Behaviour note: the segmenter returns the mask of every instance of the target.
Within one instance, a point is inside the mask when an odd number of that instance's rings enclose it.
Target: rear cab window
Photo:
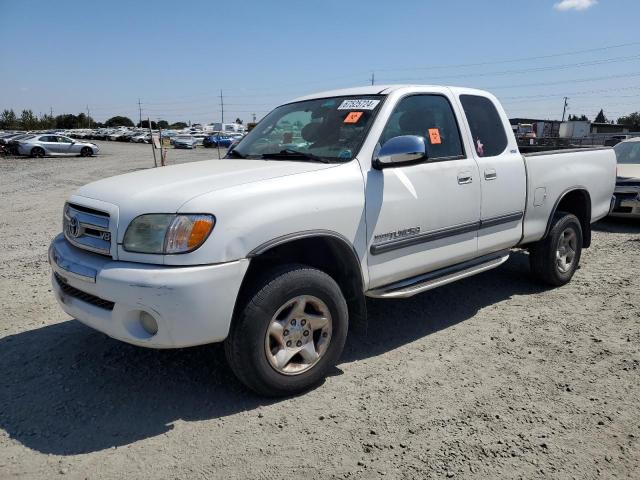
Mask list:
[[[493,157],[502,154],[506,149],[508,145],[508,140],[502,120],[494,104],[489,98],[477,95],[471,95],[465,94],[459,96],[471,132],[474,148],[478,157]]]

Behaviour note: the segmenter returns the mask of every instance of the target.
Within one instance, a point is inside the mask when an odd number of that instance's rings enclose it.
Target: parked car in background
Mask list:
[[[8,133],[1,136],[0,137],[0,144],[3,145],[7,145],[8,142],[12,139],[21,135],[25,135],[25,132],[14,132],[12,133]]]
[[[18,148],[18,153],[22,155],[28,155],[34,157],[43,157],[47,155],[80,155],[84,157],[91,156],[99,152],[98,146],[92,143],[79,141],[74,140],[66,136],[50,134],[34,135],[19,141]]]
[[[604,142],[604,146],[614,146],[621,142],[622,142],[632,137],[629,135],[615,135],[606,139]]]
[[[611,216],[620,217],[625,217],[640,218],[640,137],[629,139],[617,144],[614,148],[617,159],[617,175],[615,193],[615,201],[611,212]]]
[[[6,144],[6,148],[7,152],[14,155],[18,155],[19,153],[18,146],[19,148],[19,142],[30,138],[35,136],[34,134],[30,134],[22,134],[15,136],[8,140]]]
[[[142,134],[137,134],[132,137],[131,137],[130,141],[134,143],[150,143],[151,141],[151,134],[147,133],[140,133]]]
[[[190,135],[179,135],[173,138],[173,142],[174,148],[178,148],[195,149],[198,143],[197,139]]]
[[[204,140],[207,136],[206,134],[200,132],[198,133],[192,133],[191,135],[197,142],[197,144],[202,145]]]
[[[228,148],[234,140],[229,136],[218,134],[214,134],[216,135],[211,135],[204,138],[203,143],[204,147],[210,148],[211,147],[223,147]]]

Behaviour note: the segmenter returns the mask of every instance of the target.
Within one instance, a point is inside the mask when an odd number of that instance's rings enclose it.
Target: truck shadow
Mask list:
[[[223,350],[219,345],[178,350],[151,350],[130,346],[113,340],[73,320],[0,339],[0,426],[13,439],[38,452],[60,455],[74,455],[127,445],[143,439],[161,435],[173,428],[172,422],[220,418],[282,400],[265,400],[248,393],[235,379],[225,364]],[[514,295],[535,294],[543,289],[529,280],[526,254],[517,253],[500,268],[406,300],[369,301],[370,331],[368,337],[356,337],[349,340],[342,363],[378,355],[473,317],[479,309],[505,300]]]
[[[608,217],[596,223],[591,227],[595,231],[607,233],[614,233],[618,234],[620,233],[627,234],[640,233],[640,219],[636,219],[620,217]]]

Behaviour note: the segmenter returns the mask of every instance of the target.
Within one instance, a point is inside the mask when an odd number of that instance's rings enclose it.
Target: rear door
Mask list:
[[[465,150],[451,95],[444,93],[411,94],[400,99],[390,116],[378,141],[379,147],[393,137],[405,135],[424,136],[428,158],[418,164],[393,166],[380,170],[372,169],[368,174],[366,217],[369,242],[368,262],[371,288],[391,283],[473,258],[477,253],[477,230],[480,214],[480,185],[478,169],[475,160]]]
[[[458,99],[465,116],[473,147],[470,153],[478,164],[482,197],[480,217],[480,228],[478,234],[478,256],[514,246],[520,241],[526,198],[526,173],[524,161],[518,149],[517,144],[506,115],[495,98],[475,93],[459,94]]]

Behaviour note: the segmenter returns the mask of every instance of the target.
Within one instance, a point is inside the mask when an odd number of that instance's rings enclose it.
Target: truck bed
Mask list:
[[[591,201],[591,223],[595,222],[608,214],[611,200],[611,192],[615,184],[615,175],[610,174],[616,170],[616,159],[614,149],[607,147],[549,151],[522,154],[527,173],[527,194],[525,216],[523,226],[523,236],[521,244],[535,242],[544,236],[551,214],[565,194],[569,191],[579,189],[587,191]],[[612,183],[602,181],[603,178],[610,178]]]

